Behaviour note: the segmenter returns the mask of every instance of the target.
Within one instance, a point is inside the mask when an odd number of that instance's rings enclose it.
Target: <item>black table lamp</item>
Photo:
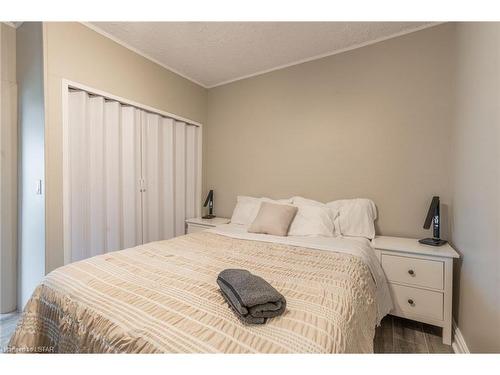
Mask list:
[[[429,229],[432,222],[433,230],[433,238],[426,238],[419,240],[420,243],[433,246],[439,246],[444,245],[447,241],[440,239],[440,202],[438,196],[434,196],[431,202],[424,225],[424,229]]]
[[[213,213],[214,202],[213,195],[213,190],[210,190],[205,201],[204,206],[205,207],[209,206],[208,207],[208,211],[209,209],[208,215],[203,216],[202,218],[205,219],[211,219],[216,217]]]

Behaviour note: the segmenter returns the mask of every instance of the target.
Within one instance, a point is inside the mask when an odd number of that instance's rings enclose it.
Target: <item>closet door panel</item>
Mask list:
[[[69,234],[71,250],[71,262],[84,259],[89,256],[88,239],[88,208],[89,192],[87,175],[88,175],[88,95],[84,92],[70,92],[68,98],[69,102],[68,125],[68,135],[70,155],[68,155],[69,159],[69,204],[70,213],[69,217],[70,225]]]
[[[160,239],[160,209],[159,205],[160,201],[159,190],[159,166],[161,162],[159,159],[159,126],[160,116],[148,113],[146,116],[146,120],[144,132],[145,136],[145,141],[143,149],[143,156],[145,159],[144,178],[146,191],[143,197],[145,211],[144,222],[145,242],[155,241]]]
[[[121,154],[122,198],[123,246],[125,248],[132,247],[142,243],[141,207],[139,186],[139,182],[141,177],[141,143],[140,145],[141,134],[140,114],[134,107],[128,106],[122,106],[121,111]]]
[[[174,139],[173,120],[165,118],[152,114],[147,114],[144,127],[143,158],[144,162],[143,167],[143,176],[145,180],[146,191],[143,195],[144,229],[144,242],[173,238],[174,234]]]
[[[119,102],[107,101],[105,104],[105,110],[104,123],[106,143],[105,148],[105,181],[106,219],[106,238],[107,242],[106,251],[112,251],[122,249],[121,242],[121,212],[121,183],[120,142],[121,138],[120,123],[121,112]]]
[[[135,161],[136,173],[136,178],[135,183],[136,189],[135,193],[136,201],[136,225],[137,241],[136,245],[144,243],[143,234],[142,198],[143,194],[140,190],[141,189],[142,171],[142,134],[143,130],[142,115],[143,111],[136,108],[134,110],[134,129],[136,149],[136,157]]]
[[[89,137],[88,158],[90,162],[89,169],[90,201],[89,214],[87,218],[90,228],[90,245],[89,243],[90,256],[102,254],[106,248],[106,236],[105,225],[106,221],[104,179],[105,181],[104,160],[105,141],[104,128],[104,98],[100,97],[90,97],[89,102]]]
[[[186,125],[182,122],[175,122],[175,194],[175,235],[177,236],[185,234],[185,222],[186,216],[185,212],[186,194],[186,147],[185,149],[186,141]]]
[[[162,239],[169,239],[175,236],[174,226],[175,220],[174,209],[174,120],[166,118],[162,118],[160,127],[161,133],[161,142],[160,146],[161,154],[160,160],[161,160],[160,172],[161,202],[162,223],[161,227],[162,235]]]
[[[186,128],[186,174],[185,181],[186,185],[185,210],[185,215],[186,219],[196,217],[196,206],[197,168],[197,151],[198,147],[197,142],[197,127],[192,125],[187,125]]]

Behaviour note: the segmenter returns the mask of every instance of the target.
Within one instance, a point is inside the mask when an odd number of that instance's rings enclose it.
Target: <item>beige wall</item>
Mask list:
[[[458,264],[455,281],[454,311],[456,320],[471,352],[500,352],[500,152],[500,23],[460,23],[457,27],[456,41],[457,55],[456,118],[452,133],[453,140],[452,179],[452,218],[451,223],[453,244],[463,257]]]
[[[127,49],[78,23],[44,23],[47,103],[46,146],[46,212],[47,217],[46,234],[46,270],[49,271],[63,264],[62,201],[62,134],[61,79],[67,79],[165,111],[202,123],[206,121],[206,90]]]
[[[367,197],[374,200],[379,210],[378,232],[383,234],[421,237],[430,233],[421,228],[432,195],[440,195],[445,209],[450,198],[449,185],[449,137],[452,118],[453,38],[455,25],[445,24],[380,43],[229,84],[208,91],[208,122],[204,138],[204,161],[205,189],[215,188],[216,215],[230,216],[238,194],[285,197],[297,194],[323,201],[354,197]]]
[[[7,313],[16,309],[17,305],[17,185],[17,113],[16,56],[16,33],[15,29],[0,22],[0,159],[0,283],[0,313]]]

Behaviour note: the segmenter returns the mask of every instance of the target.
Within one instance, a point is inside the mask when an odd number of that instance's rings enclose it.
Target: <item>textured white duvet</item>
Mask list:
[[[374,279],[377,289],[376,293],[377,305],[377,326],[384,316],[389,313],[393,306],[385,275],[377,258],[369,240],[358,237],[321,237],[289,236],[285,237],[262,234],[248,233],[246,226],[238,224],[225,224],[207,231],[234,238],[265,242],[278,243],[309,248],[349,254],[360,258],[366,263],[370,270]]]

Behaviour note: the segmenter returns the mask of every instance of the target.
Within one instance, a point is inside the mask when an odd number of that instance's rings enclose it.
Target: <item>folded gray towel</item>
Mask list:
[[[267,318],[275,317],[280,315],[285,311],[286,305],[286,301],[283,295],[281,294],[266,281],[260,277],[252,274],[249,271],[240,269],[226,269],[218,275],[217,282],[224,297],[236,314],[243,322],[253,324],[261,324],[265,323]]]

